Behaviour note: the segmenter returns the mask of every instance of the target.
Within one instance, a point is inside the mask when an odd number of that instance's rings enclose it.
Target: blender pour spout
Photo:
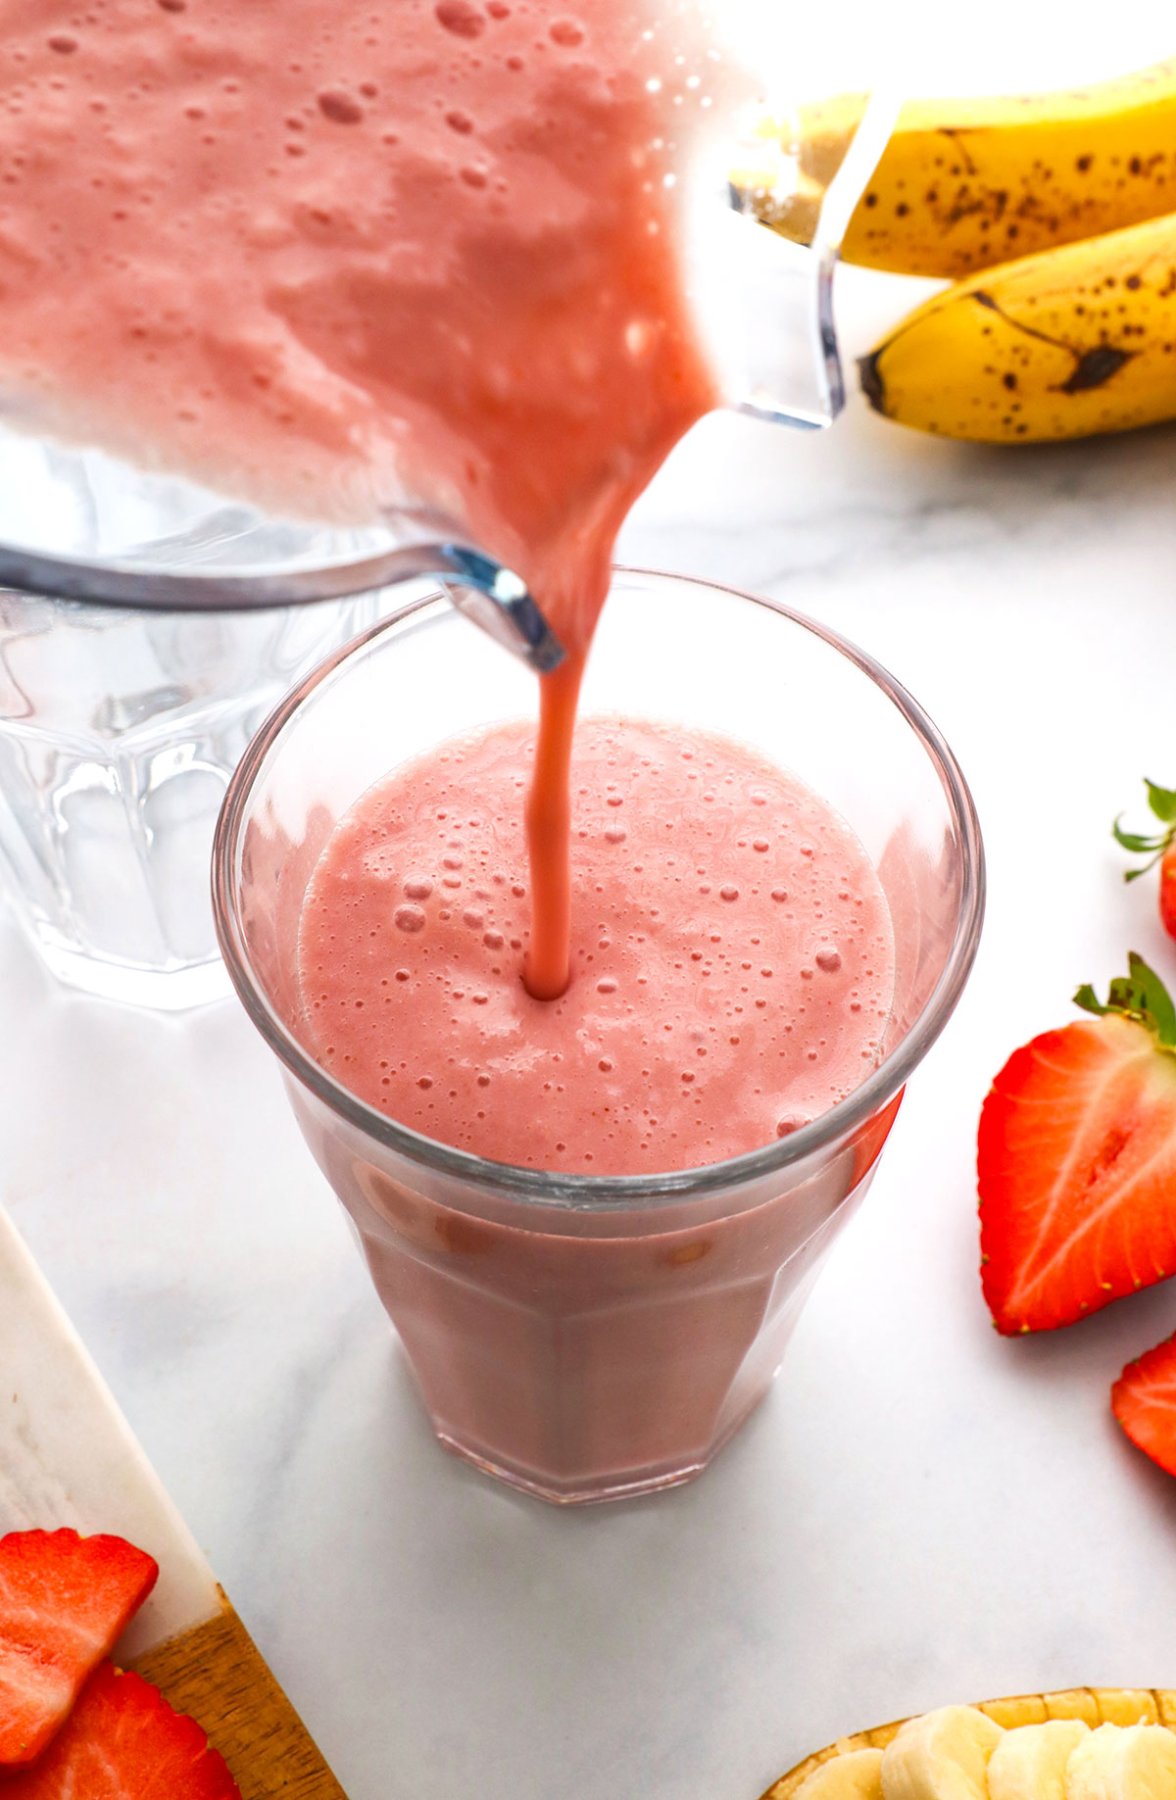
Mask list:
[[[541,674],[554,670],[563,660],[566,653],[522,579],[516,573],[475,550],[459,545],[436,545],[428,548],[446,563],[448,572],[438,567],[453,605],[474,623]]]
[[[713,207],[695,219],[695,296],[726,400],[738,410],[758,418],[807,429],[825,428],[839,415],[846,401],[845,383],[833,306],[833,283],[839,248],[851,214],[883,150],[898,113],[899,98],[891,88],[858,96],[858,113],[835,169],[823,169],[820,182],[804,168],[805,147],[794,108],[782,116],[752,114],[724,180],[726,206]]]

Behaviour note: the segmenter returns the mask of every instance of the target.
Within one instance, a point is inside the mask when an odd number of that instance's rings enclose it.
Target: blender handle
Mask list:
[[[566,654],[520,576],[473,547],[455,541],[396,547],[319,567],[269,573],[262,569],[225,573],[191,570],[146,569],[128,561],[91,562],[0,544],[0,585],[44,597],[164,612],[210,612],[265,609],[344,598],[412,579],[437,577],[457,609],[540,674],[556,668]]]
[[[695,225],[694,256],[696,306],[726,404],[754,417],[807,430],[831,425],[845,404],[845,382],[833,308],[833,283],[840,245],[851,215],[888,140],[899,111],[900,95],[888,86],[862,97],[862,111],[843,159],[821,194],[812,235],[795,241],[771,229],[771,215],[790,203],[798,173],[794,144],[776,168],[763,167],[763,185],[744,185],[728,176],[725,208],[714,208]],[[758,138],[748,153],[753,159],[762,151]]]

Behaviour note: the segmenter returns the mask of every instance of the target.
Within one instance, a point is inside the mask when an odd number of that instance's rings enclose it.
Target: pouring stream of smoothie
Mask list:
[[[563,666],[542,680],[535,765],[526,807],[526,818],[532,900],[531,937],[523,978],[529,992],[536,1000],[554,1000],[564,993],[569,979],[572,910],[570,868],[571,798],[571,760],[584,657],[580,651],[570,656]]]

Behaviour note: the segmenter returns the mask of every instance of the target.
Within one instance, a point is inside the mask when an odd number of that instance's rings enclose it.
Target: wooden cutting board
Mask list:
[[[73,1527],[84,1533],[114,1532],[153,1554],[161,1568],[156,1588],[116,1651],[116,1661],[156,1682],[172,1705],[196,1718],[225,1757],[246,1800],[345,1800],[345,1795],[235,1612],[6,1213],[0,1208],[0,1535],[13,1529]]]

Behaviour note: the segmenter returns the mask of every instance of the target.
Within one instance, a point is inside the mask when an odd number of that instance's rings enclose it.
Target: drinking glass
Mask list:
[[[595,1501],[668,1487],[699,1474],[765,1394],[822,1259],[867,1188],[908,1078],[953,1011],[975,953],[982,913],[983,851],[971,799],[952,754],[916,702],[867,655],[781,604],[675,576],[618,571],[585,682],[585,711],[655,718],[740,739],[798,775],[842,813],[869,851],[888,898],[896,940],[896,990],[880,1062],[844,1101],[790,1136],[720,1164],[649,1176],[608,1178],[540,1172],[480,1158],[422,1137],[364,1104],[316,1062],[302,1018],[296,966],[297,923],[308,881],[336,822],[375,781],[445,738],[534,706],[534,681],[460,624],[440,597],[407,606],[309,677],[267,720],[230,783],[214,846],[214,906],[223,954],[243,1004],[280,1062],[300,1129],[351,1219],[376,1286],[398,1331],[438,1438],[482,1469],[549,1501]]]
[[[162,614],[81,604],[0,590],[0,889],[51,971],[68,984],[111,999],[173,1011],[221,997],[231,991],[218,953],[209,901],[207,869],[216,817],[236,759],[279,697],[330,651],[352,639],[379,614],[378,597],[243,614]]]

